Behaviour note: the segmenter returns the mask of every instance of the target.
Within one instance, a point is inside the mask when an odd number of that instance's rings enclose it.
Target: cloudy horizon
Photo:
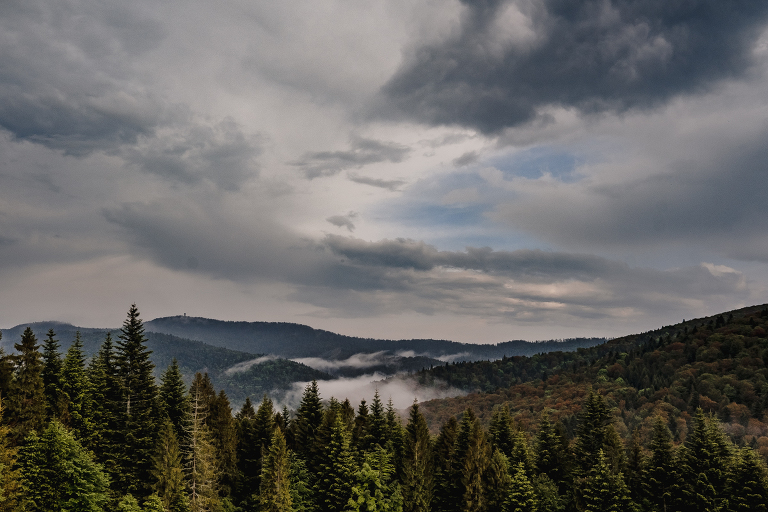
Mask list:
[[[768,16],[768,4],[610,0],[383,1],[201,2],[119,2],[10,0],[0,6],[0,326],[55,319],[87,327],[117,326],[134,301],[145,319],[182,314],[228,320],[296,322],[344,334],[375,338],[439,338],[472,343],[620,335],[768,301]]]

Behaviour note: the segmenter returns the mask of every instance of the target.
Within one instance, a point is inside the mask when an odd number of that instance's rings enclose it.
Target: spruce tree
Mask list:
[[[479,419],[475,419],[470,430],[467,449],[463,458],[463,464],[461,482],[464,491],[461,503],[462,512],[482,511],[487,508],[485,477],[491,459],[491,448],[486,438],[485,432]]]
[[[15,365],[13,356],[5,353],[4,349],[0,346],[0,398],[6,399],[9,395]],[[0,331],[0,340],[2,340],[2,334]]]
[[[384,448],[388,439],[387,428],[387,421],[383,404],[381,400],[377,389],[371,404],[368,434],[368,438],[365,444],[365,449],[369,449],[378,445]]]
[[[173,426],[176,437],[179,442],[185,442],[185,437],[189,427],[189,399],[179,366],[175,357],[172,362],[162,375],[159,391],[159,396],[162,409],[165,414]]]
[[[216,458],[218,463],[217,472],[219,479],[219,492],[222,497],[230,496],[236,484],[237,476],[237,462],[236,455],[237,447],[236,428],[228,398],[222,389],[210,405],[207,423],[210,429],[216,453]]]
[[[306,461],[308,472],[312,475],[317,474],[317,462],[323,447],[317,445],[316,438],[323,419],[323,407],[320,398],[317,382],[313,380],[305,389],[295,419],[292,423],[294,443],[294,451]]]
[[[183,463],[182,456],[173,424],[167,419],[160,431],[157,446],[152,460],[153,464],[152,475],[154,479],[153,490],[160,500],[163,508],[169,512],[187,512],[189,508],[186,493],[186,487],[184,479]]]
[[[728,511],[733,512],[763,512],[768,511],[768,470],[765,463],[753,449],[745,447],[738,452],[732,472],[728,475]]]
[[[649,447],[651,454],[646,473],[646,481],[648,489],[646,496],[651,504],[657,509],[662,511],[671,509],[676,478],[675,478],[674,455],[672,444],[672,436],[665,422],[661,417],[657,416],[654,423]]]
[[[275,429],[268,449],[265,454],[261,474],[259,493],[260,512],[292,512],[292,506],[290,479],[290,460],[284,437],[280,429]]]
[[[189,489],[189,499],[191,512],[208,512],[217,510],[220,504],[219,500],[216,473],[217,464],[215,451],[208,428],[205,422],[207,415],[207,405],[204,395],[203,377],[198,373],[195,379],[197,386],[193,385],[191,389],[192,393],[190,397],[191,415],[190,427],[187,436],[189,443],[187,450],[186,472]]]
[[[119,430],[124,440],[120,455],[117,488],[121,493],[131,493],[143,497],[148,496],[153,453],[160,424],[160,407],[157,388],[153,375],[154,365],[150,359],[151,352],[146,346],[143,323],[135,303],[129,309],[119,336],[115,359],[122,395]]]
[[[61,385],[61,375],[63,363],[59,349],[60,346],[53,329],[49,329],[46,339],[43,344],[43,354],[42,352],[43,366],[42,375],[46,401],[46,419],[61,419],[65,402],[62,396]]]
[[[509,472],[509,461],[499,448],[495,448],[492,455],[485,473],[483,480],[485,500],[486,504],[485,508],[486,512],[502,512],[506,500],[508,496],[511,479]]]
[[[399,486],[393,479],[395,468],[391,460],[391,454],[384,449],[379,447],[366,454],[362,467],[354,474],[354,484],[351,491],[351,496],[345,510],[352,512],[403,512],[404,500]]]
[[[419,410],[418,403],[414,402],[411,409],[408,423],[405,430],[404,471],[402,482],[402,490],[404,501],[404,512],[430,512],[433,491],[433,460],[431,451],[429,430],[425,418]]]
[[[638,429],[634,429],[627,450],[626,476],[625,481],[629,490],[633,501],[639,505],[646,505],[648,493],[648,477],[647,472],[648,464],[648,460],[640,443]]]
[[[354,427],[352,441],[353,446],[357,447],[361,451],[366,449],[365,441],[368,434],[369,410],[365,399],[362,399],[358,407],[357,414],[354,421]]]
[[[506,405],[495,408],[489,426],[489,437],[492,445],[496,448],[500,449],[505,456],[510,457],[515,443],[515,433],[512,427],[512,421],[508,405]]]
[[[30,327],[27,327],[21,337],[21,342],[14,345],[17,353],[13,358],[15,369],[10,387],[7,416],[7,421],[11,428],[13,443],[18,444],[30,431],[43,429],[45,414],[45,402],[44,386],[42,376],[43,364],[36,337]]]
[[[562,493],[570,484],[571,455],[569,441],[560,423],[556,426],[550,422],[546,414],[541,421],[535,447],[535,463],[537,472],[546,475],[558,485],[558,489]]]
[[[434,491],[432,503],[433,510],[440,512],[444,512],[450,510],[453,505],[451,502],[452,494],[452,481],[454,458],[454,447],[459,426],[455,417],[451,416],[441,428],[440,432],[433,445],[433,467],[435,468],[434,485]]]
[[[61,375],[61,389],[66,399],[68,415],[68,424],[74,435],[84,446],[91,447],[91,442],[93,435],[93,405],[92,400],[93,392],[86,372],[85,357],[82,350],[82,341],[78,330],[72,344],[68,350],[62,366]]]
[[[88,370],[88,376],[91,386],[93,409],[92,413],[93,435],[90,444],[98,460],[112,476],[120,471],[118,462],[122,451],[122,412],[123,406],[122,393],[117,370],[111,335],[107,333],[98,353],[92,360]]]
[[[621,473],[613,474],[602,449],[597,452],[597,460],[590,470],[584,484],[582,499],[584,512],[625,512],[633,509],[634,505],[630,499],[629,492],[625,484]]]
[[[345,427],[341,417],[337,414],[331,433],[330,439],[322,454],[316,483],[314,487],[316,502],[319,512],[341,512],[350,500],[353,479],[356,469],[350,446],[350,436]]]
[[[524,464],[520,462],[513,467],[511,481],[507,498],[504,504],[503,512],[536,512],[538,509],[537,499],[532,485],[526,473]]]
[[[9,435],[10,429],[2,423],[3,408],[0,401],[0,512],[16,512],[21,496],[21,487],[19,470],[17,464],[17,448],[11,446]]]
[[[597,453],[604,449],[608,426],[612,421],[603,397],[590,390],[584,403],[577,432],[577,437],[574,449],[578,472],[582,475],[586,474],[597,459]]]
[[[101,466],[92,460],[91,456],[59,422],[54,419],[39,436],[34,432],[29,435],[19,453],[19,464],[25,497],[24,510],[31,512],[53,512],[76,511],[101,512],[108,499],[108,478]]]

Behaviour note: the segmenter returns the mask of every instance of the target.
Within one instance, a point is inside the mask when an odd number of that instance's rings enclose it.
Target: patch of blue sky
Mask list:
[[[574,172],[576,168],[581,162],[582,157],[578,156],[571,151],[561,148],[555,148],[547,146],[540,146],[513,153],[494,156],[485,162],[503,172],[506,178],[521,177],[532,179],[537,179],[546,174],[550,175],[566,183],[571,183],[579,180]]]

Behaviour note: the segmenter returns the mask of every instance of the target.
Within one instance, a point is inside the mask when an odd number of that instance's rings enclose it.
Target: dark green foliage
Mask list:
[[[574,449],[577,467],[581,474],[586,474],[597,459],[597,451],[603,451],[611,418],[603,397],[590,390],[584,403],[577,433],[577,437]]]
[[[150,359],[151,351],[147,350],[143,324],[138,311],[134,303],[129,310],[121,331],[117,345],[115,363],[120,385],[122,403],[120,408],[118,429],[123,439],[119,461],[120,470],[116,476],[116,490],[122,494],[132,493],[142,497],[149,495],[150,488],[148,484],[151,480],[152,454],[154,450],[160,423],[160,407],[157,387],[153,375],[154,365]]]
[[[649,446],[651,454],[646,473],[647,491],[648,501],[659,510],[666,510],[672,507],[673,492],[676,482],[676,477],[671,434],[662,417],[656,417]]]
[[[368,435],[369,425],[369,410],[367,405],[365,399],[362,399],[358,407],[357,415],[355,417],[352,441],[355,446],[362,448]]]
[[[511,455],[515,442],[514,430],[512,427],[512,421],[508,405],[504,405],[495,409],[489,425],[489,435],[492,445],[496,448],[500,449],[503,454],[508,457]]]
[[[111,335],[108,333],[96,357],[93,358],[88,369],[88,377],[91,387],[93,409],[92,414],[93,433],[89,445],[96,455],[98,461],[103,464],[106,469],[111,475],[118,471],[118,461],[123,441],[122,436],[122,394],[116,366]]]
[[[0,512],[13,512],[17,510],[17,506],[21,497],[21,487],[20,476],[17,461],[17,448],[10,445],[9,428],[0,422]],[[0,420],[2,419],[3,409],[4,408],[0,407]]]
[[[451,509],[453,467],[455,444],[459,426],[455,417],[451,416],[448,420],[441,428],[440,432],[433,445],[433,456],[435,472],[434,481],[434,491],[432,503],[433,509],[437,511],[446,511]]]
[[[305,389],[292,426],[294,442],[293,449],[305,460],[309,474],[316,474],[318,458],[322,448],[316,445],[315,438],[323,420],[323,409],[319,394],[319,390],[316,381],[312,381]]]
[[[467,512],[486,509],[486,491],[485,478],[491,457],[491,447],[487,440],[485,432],[479,420],[475,419],[471,425],[467,442],[467,447],[462,459],[461,489],[463,493],[461,500],[461,510]]]
[[[535,463],[537,472],[546,475],[562,489],[569,485],[571,460],[569,441],[561,423],[554,427],[546,414],[540,422],[538,435],[535,445]]]
[[[108,479],[101,466],[93,461],[90,455],[60,423],[54,420],[40,436],[32,432],[19,453],[19,462],[25,497],[25,510],[32,512],[51,512],[66,511],[101,512],[107,500]]]
[[[259,496],[260,512],[290,512],[292,508],[290,481],[290,460],[284,437],[280,429],[274,429],[269,447],[265,453],[261,474]]]
[[[361,468],[354,475],[354,484],[351,490],[351,496],[345,509],[351,512],[403,512],[404,500],[397,482],[393,480],[395,468],[391,461],[391,455],[384,449],[378,448],[367,454]]]
[[[378,390],[376,390],[371,405],[370,412],[370,416],[368,424],[368,435],[365,443],[362,448],[366,449],[377,446],[385,447],[388,438],[387,431],[386,417],[382,401],[381,401]]]
[[[46,419],[61,419],[62,415],[66,409],[61,389],[61,383],[62,359],[59,350],[60,346],[53,329],[49,329],[43,345],[43,366],[42,375],[45,392],[46,404]]]
[[[402,492],[404,500],[404,512],[428,512],[431,504],[434,484],[433,479],[434,473],[429,431],[424,417],[419,410],[418,405],[415,401],[411,408],[408,424],[405,430],[405,445],[403,463]]]
[[[93,392],[86,371],[85,357],[82,351],[82,342],[78,331],[74,341],[68,350],[62,366],[60,388],[66,401],[67,419],[67,424],[77,439],[86,446],[90,447],[94,433],[93,416]]]
[[[189,429],[189,400],[187,393],[186,386],[183,381],[182,375],[175,357],[171,364],[162,375],[161,384],[159,391],[159,396],[162,409],[165,414],[172,424],[177,439],[185,442],[187,433]]]
[[[40,430],[44,423],[46,405],[42,375],[43,365],[36,336],[29,327],[24,330],[20,343],[13,345],[17,352],[13,357],[15,369],[10,387],[6,421],[11,427],[11,435],[15,443],[19,443],[31,430]]]
[[[237,460],[236,456],[237,448],[236,427],[227,396],[222,389],[209,405],[208,417],[206,422],[210,430],[214,446],[216,450],[217,470],[219,481],[219,492],[222,497],[228,497],[232,492],[237,482]]]
[[[508,491],[512,482],[509,470],[510,466],[509,462],[506,456],[502,453],[500,449],[496,448],[490,460],[483,478],[484,491],[485,497],[485,508],[486,512],[501,512],[508,496]]]
[[[503,508],[503,512],[536,512],[538,504],[534,489],[525,471],[525,467],[521,462],[512,468],[512,477],[508,495]]]
[[[331,430],[331,435],[328,443],[321,455],[314,491],[317,508],[321,512],[339,512],[343,510],[351,497],[353,477],[357,469],[352,454],[350,446],[350,436],[343,423],[341,417],[337,415]]]
[[[735,463],[728,477],[728,487],[729,505],[728,510],[734,512],[763,512],[768,510],[768,471],[765,464],[752,449],[742,448],[737,454]]]
[[[628,490],[623,480],[621,473],[613,474],[601,448],[597,454],[596,461],[592,466],[584,483],[582,498],[583,506],[582,510],[586,512],[626,512],[632,509],[634,505],[631,501]]]
[[[160,500],[163,507],[170,512],[187,512],[189,508],[186,492],[186,486],[184,479],[182,456],[173,424],[167,419],[160,431],[157,446],[152,460],[153,464],[152,471],[154,482],[152,487],[155,494]]]

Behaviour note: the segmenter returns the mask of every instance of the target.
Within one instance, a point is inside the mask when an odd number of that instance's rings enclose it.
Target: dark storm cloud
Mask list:
[[[749,0],[718,2],[707,0],[672,2],[665,0],[586,0],[582,1],[552,0],[536,3],[493,0],[464,0],[465,10],[459,33],[444,42],[418,48],[382,90],[391,104],[407,117],[434,124],[456,124],[474,127],[489,134],[534,119],[538,108],[549,105],[575,107],[584,112],[617,111],[655,106],[676,95],[702,91],[718,80],[743,75],[752,63],[751,50],[768,14],[768,3]]]
[[[385,189],[392,191],[397,191],[402,186],[407,183],[405,180],[385,180],[363,176],[353,173],[349,173],[347,177],[351,181],[357,183]]]
[[[163,38],[163,32],[156,23],[119,4],[111,5],[86,1],[62,2],[31,1],[9,1],[0,3],[0,126],[18,139],[31,141],[78,157],[102,149],[110,150],[122,144],[135,142],[138,136],[150,133],[167,113],[156,97],[131,80],[130,65],[135,57],[156,45]]]
[[[370,164],[384,162],[398,163],[404,161],[411,149],[407,147],[393,142],[385,142],[362,138],[354,138],[350,145],[350,149],[345,151],[327,151],[306,153],[300,160],[291,162],[291,164],[302,169],[307,177],[311,179],[324,176],[331,176],[348,169],[359,168]]]

